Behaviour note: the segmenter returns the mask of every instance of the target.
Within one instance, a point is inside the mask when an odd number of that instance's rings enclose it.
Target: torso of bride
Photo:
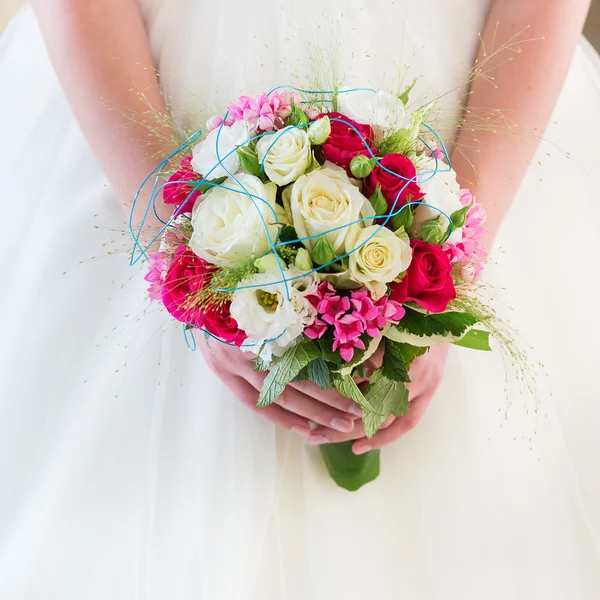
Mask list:
[[[240,0],[213,2],[194,0],[139,0],[148,30],[155,62],[168,103],[177,116],[189,125],[195,115],[221,111],[241,94],[258,93],[285,84],[309,85],[324,73],[336,73],[340,84],[394,89],[418,77],[414,97],[428,100],[447,93],[441,105],[445,122],[452,122],[459,113],[464,84],[475,58],[491,0],[449,0],[417,3],[410,0],[291,0],[247,2]]]

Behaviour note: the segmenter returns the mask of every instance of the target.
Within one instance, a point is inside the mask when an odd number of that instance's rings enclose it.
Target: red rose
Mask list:
[[[389,209],[396,211],[410,200],[415,201],[423,197],[420,187],[414,180],[417,174],[416,169],[411,160],[400,154],[388,154],[382,158],[379,163],[364,180],[364,193],[369,199],[375,192],[378,183],[382,194],[387,201]],[[386,169],[394,173],[389,173]]]
[[[349,176],[352,176],[350,169],[350,163],[353,157],[360,154],[370,157],[371,155],[365,144],[369,146],[374,156],[376,153],[376,149],[371,147],[373,144],[374,136],[372,128],[368,125],[358,123],[340,113],[333,112],[328,114],[319,115],[319,117],[328,116],[331,120],[331,132],[325,143],[321,147],[321,153],[324,158],[346,169]],[[350,125],[354,126],[361,135],[358,134]],[[341,119],[346,122],[343,122],[333,119]]]
[[[213,305],[206,310],[204,317],[204,328],[210,333],[229,344],[233,344],[240,347],[247,337],[246,333],[239,329],[236,320],[230,315],[230,302],[217,307]]]
[[[456,290],[451,276],[452,267],[446,253],[438,246],[418,241],[411,241],[413,252],[412,261],[402,282],[391,284],[391,299],[402,304],[412,300],[431,313],[441,313],[445,311],[449,303],[456,298]]]
[[[162,301],[169,313],[178,321],[201,327],[204,323],[204,315],[199,302],[198,293],[210,283],[214,267],[199,257],[187,246],[182,245],[177,247],[173,260],[167,271],[162,289]]]
[[[192,169],[191,164],[192,156],[187,156],[182,159],[179,168],[169,179],[163,188],[163,197],[166,204],[178,205],[185,204],[179,213],[192,211],[194,204],[201,191],[193,189],[193,182],[201,180],[203,178]]]

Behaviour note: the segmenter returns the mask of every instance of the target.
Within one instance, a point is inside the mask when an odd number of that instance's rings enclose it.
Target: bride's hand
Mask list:
[[[410,396],[410,406],[408,412],[402,417],[391,417],[377,433],[370,439],[366,438],[362,423],[357,421],[352,432],[347,434],[335,432],[322,428],[314,429],[308,439],[309,443],[317,445],[352,440],[357,440],[353,445],[353,453],[362,454],[374,449],[380,448],[393,442],[416,426],[423,416],[443,377],[448,351],[448,344],[431,347],[429,352],[415,360],[410,371],[411,382],[407,384]]]
[[[252,362],[248,356],[236,348],[216,341],[206,341],[201,335],[198,344],[208,364],[215,373],[243,404],[272,423],[309,438],[311,431],[310,422],[322,425],[322,431],[343,435],[353,431],[356,419],[360,418],[361,412],[357,404],[341,395],[335,390],[325,391],[308,382],[294,383],[287,387],[284,392],[274,404],[260,409],[256,408],[259,392],[266,374],[254,371]]]

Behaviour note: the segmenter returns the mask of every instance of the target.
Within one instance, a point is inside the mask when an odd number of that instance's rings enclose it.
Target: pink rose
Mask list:
[[[177,248],[172,262],[167,271],[162,288],[162,301],[169,313],[178,321],[202,328],[204,324],[204,314],[201,304],[200,292],[209,284],[214,271],[214,267],[200,258],[188,247],[182,245]]]
[[[240,347],[247,337],[246,333],[239,329],[237,322],[230,314],[230,302],[217,307],[213,304],[207,308],[204,315],[204,329],[225,342]]]
[[[191,164],[192,156],[187,156],[182,159],[179,168],[169,179],[163,188],[163,196],[165,204],[180,205],[184,205],[178,213],[191,212],[195,202],[201,193],[198,189],[194,190],[194,182],[202,180],[202,176],[198,174],[192,169]]]
[[[417,240],[410,242],[413,249],[413,257],[404,279],[399,283],[391,283],[390,299],[403,305],[407,301],[414,301],[422,307],[432,313],[441,313],[445,311],[449,303],[456,298],[456,292],[452,276],[452,266],[446,253],[438,246]]]
[[[394,208],[394,213],[409,201],[416,201],[424,196],[415,180],[417,175],[416,169],[411,160],[400,154],[388,154],[381,159],[364,181],[364,195],[369,198],[374,194],[378,184],[382,194],[387,201],[388,209]]]
[[[349,176],[353,176],[350,170],[350,163],[353,157],[359,155],[371,156],[367,147],[369,146],[374,156],[377,149],[370,147],[373,146],[374,134],[372,128],[368,125],[358,123],[340,113],[334,112],[329,113],[320,115],[319,117],[328,116],[331,120],[331,132],[327,140],[321,147],[321,153],[324,158],[346,169]],[[355,130],[356,128],[361,135],[358,134]]]

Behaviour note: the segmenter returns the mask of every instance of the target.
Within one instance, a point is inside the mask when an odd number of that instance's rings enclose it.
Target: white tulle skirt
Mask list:
[[[521,336],[533,345],[549,376],[539,378],[540,405],[514,392],[508,412],[502,356],[452,349],[444,383],[419,427],[384,452],[382,477],[354,495],[336,487],[326,473],[317,449],[307,447],[295,436],[275,430],[238,403],[203,363],[202,355],[188,351],[181,332],[164,313],[148,304],[140,270],[128,267],[125,217],[79,130],[50,67],[29,9],[13,23],[0,42],[0,185],[4,206],[0,253],[3,268],[0,299],[0,598],[8,600],[309,600],[354,599],[592,600],[600,597],[600,393],[598,385],[600,268],[598,145],[600,138],[600,60],[587,43],[581,43],[547,137],[499,238],[488,278],[502,288]]]

